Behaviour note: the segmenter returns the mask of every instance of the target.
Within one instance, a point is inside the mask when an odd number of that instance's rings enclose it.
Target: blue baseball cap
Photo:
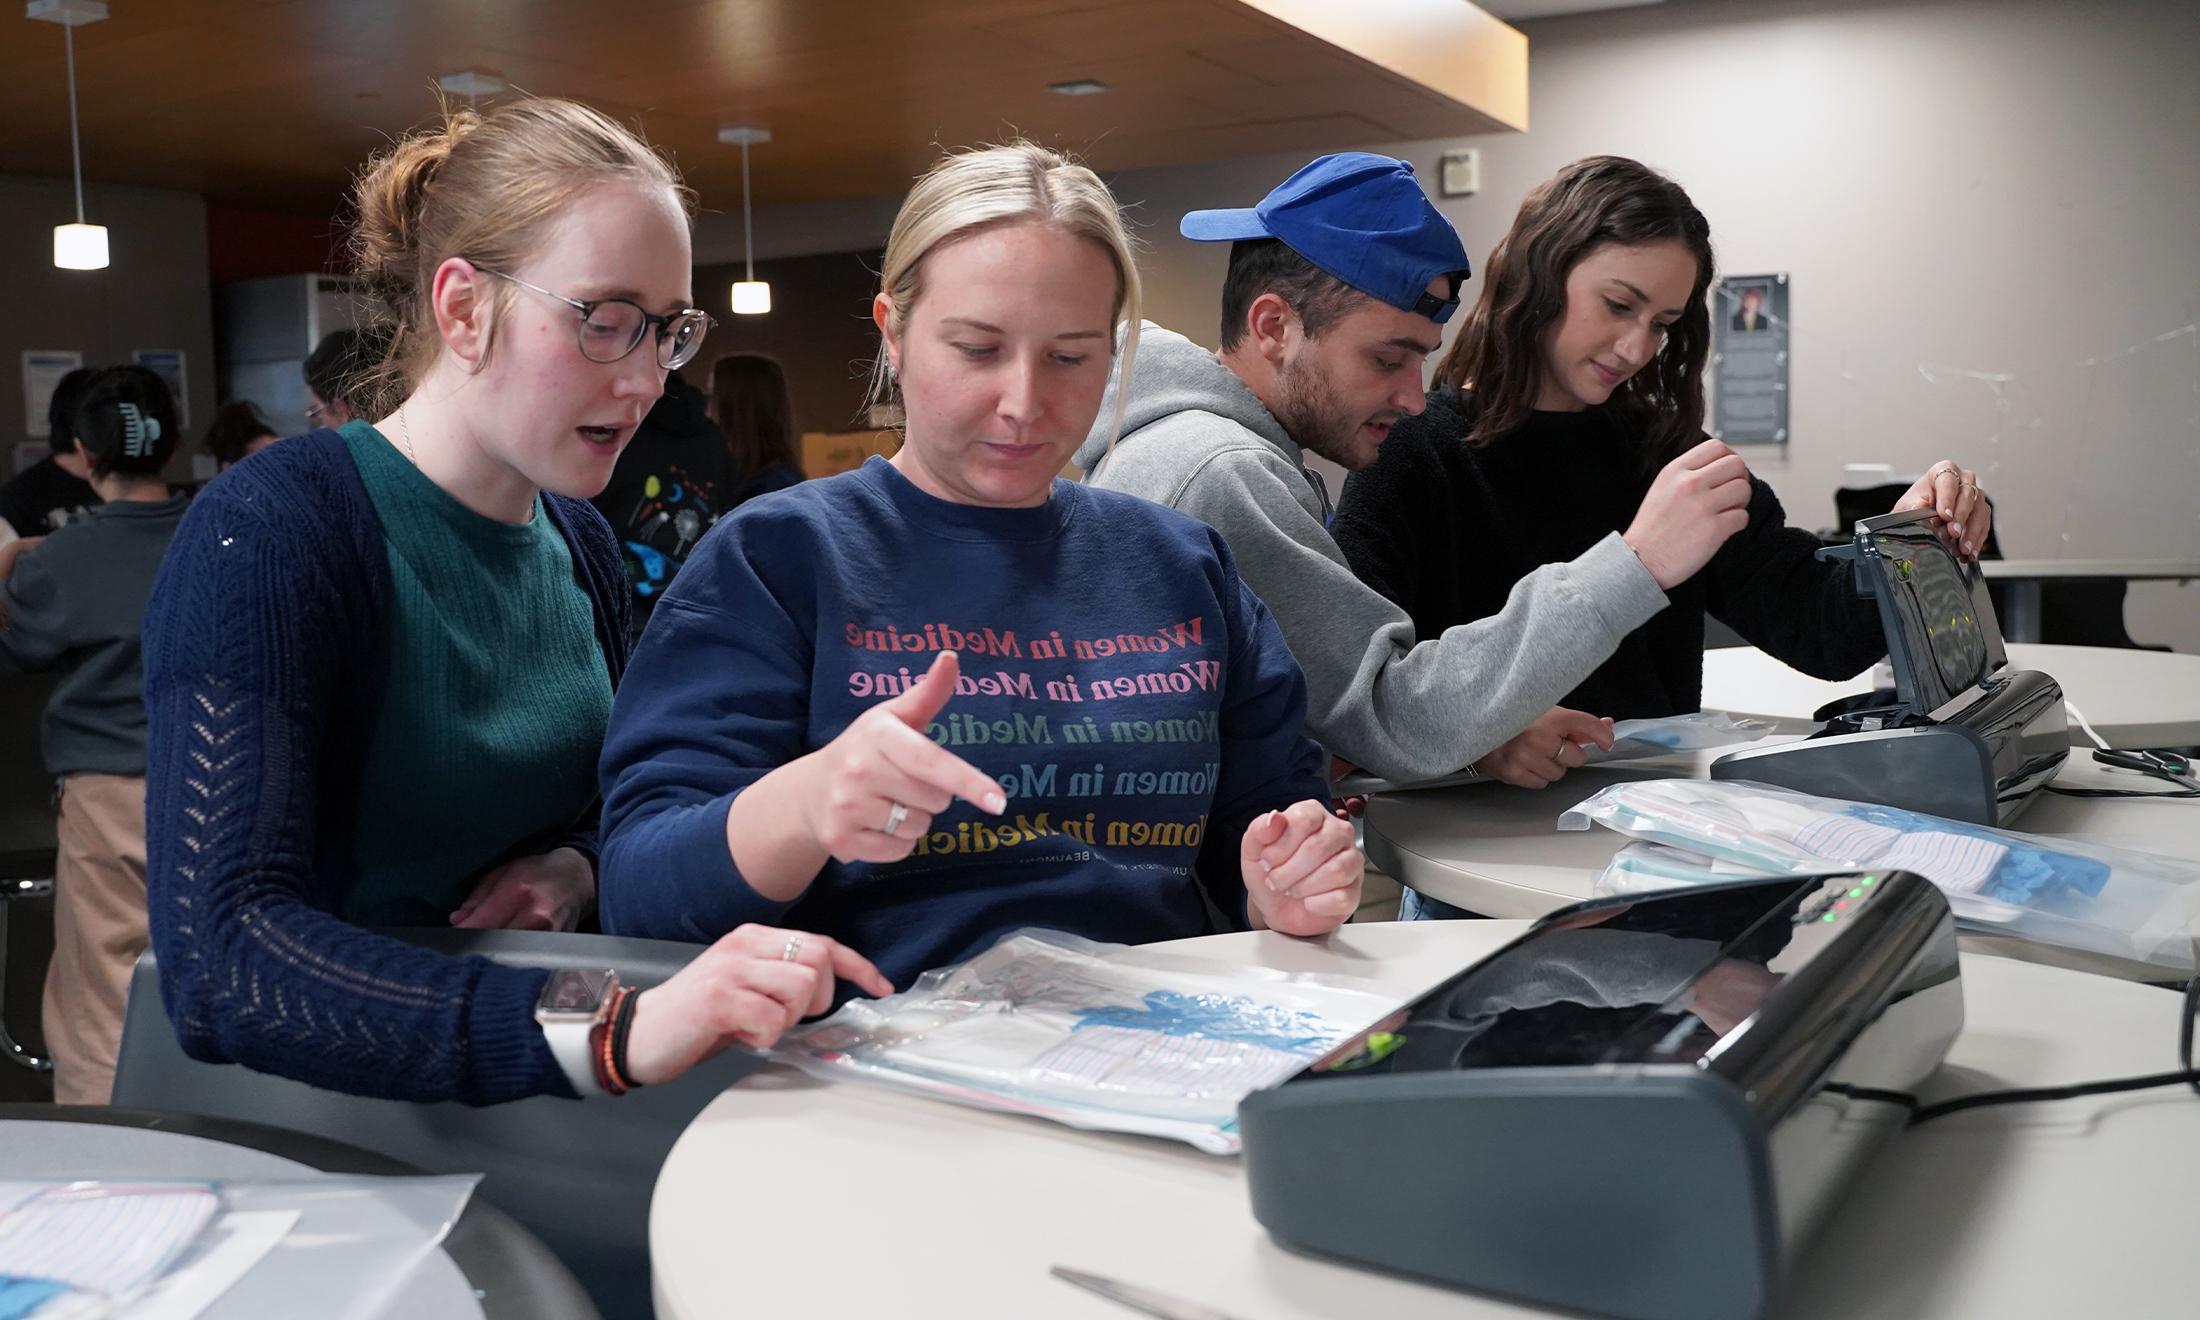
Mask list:
[[[1409,163],[1373,153],[1351,152],[1323,156],[1297,171],[1253,208],[1193,211],[1182,217],[1180,233],[1194,241],[1213,242],[1276,238],[1329,275],[1392,306],[1444,323],[1459,306],[1459,289],[1471,273],[1467,255],[1455,227],[1430,204]],[[1439,299],[1428,292],[1428,283],[1441,274],[1453,277],[1449,299]]]

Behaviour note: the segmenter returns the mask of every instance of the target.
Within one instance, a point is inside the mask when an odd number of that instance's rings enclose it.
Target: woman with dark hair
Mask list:
[[[0,484],[0,580],[4,580],[15,555],[28,550],[19,540],[35,540],[96,506],[100,499],[87,480],[88,471],[74,442],[76,411],[100,370],[96,368],[77,368],[63,376],[52,393],[48,408],[49,456]]]
[[[148,719],[142,695],[141,623],[159,564],[184,514],[186,498],[171,494],[161,475],[178,439],[175,408],[162,378],[141,366],[100,371],[82,394],[65,440],[102,502],[33,545],[0,587],[0,677],[31,670],[57,670],[61,675],[44,713],[40,745],[45,769],[59,783],[55,901],[55,948],[45,984],[43,1030],[55,1064],[55,1099],[66,1104],[104,1104],[109,1096],[131,967],[147,943],[146,757]]]
[[[795,447],[792,404],[784,371],[779,361],[761,354],[729,353],[716,360],[711,371],[710,417],[723,431],[734,468],[729,497],[722,503],[721,515],[756,496],[793,485],[803,480]]]
[[[260,415],[255,405],[248,401],[239,400],[223,405],[217,412],[204,437],[203,443],[208,454],[215,458],[221,469],[225,469],[276,442],[281,437]]]
[[[1478,303],[1437,369],[1424,413],[1398,421],[1374,465],[1349,479],[1333,526],[1355,573],[1406,609],[1423,635],[1500,611],[1514,583],[1540,565],[1567,561],[1633,519],[1653,485],[1730,465],[1748,484],[1741,524],[1701,572],[1667,589],[1671,605],[1625,638],[1615,654],[1565,698],[1562,706],[1616,719],[1697,711],[1706,613],[1795,668],[1825,679],[1849,678],[1887,651],[1875,608],[1857,595],[1845,568],[1815,560],[1816,537],[1788,526],[1773,491],[1703,431],[1703,374],[1711,339],[1706,293],[1715,270],[1708,223],[1678,184],[1634,160],[1601,155],[1575,162],[1532,191],[1489,259]],[[1897,509],[1935,509],[1951,546],[1969,558],[1986,539],[1993,515],[1972,471],[1943,460],[1906,492]],[[1556,780],[1572,765],[1549,739],[1527,746],[1533,729],[1479,762]]]

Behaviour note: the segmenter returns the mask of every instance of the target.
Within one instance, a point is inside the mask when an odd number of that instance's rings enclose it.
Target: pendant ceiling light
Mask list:
[[[34,20],[58,23],[64,28],[67,69],[76,223],[55,226],[53,242],[53,262],[59,269],[96,270],[109,266],[108,232],[104,226],[85,223],[80,143],[73,52],[73,29],[108,18],[108,6],[101,0],[34,0],[26,6],[26,16]]]
[[[719,130],[719,141],[726,143],[739,143],[742,153],[742,200],[744,235],[745,278],[733,284],[731,290],[731,308],[734,313],[744,315],[759,315],[771,312],[771,291],[768,282],[757,280],[754,271],[750,189],[750,146],[771,142],[771,130],[752,126],[733,126]]]

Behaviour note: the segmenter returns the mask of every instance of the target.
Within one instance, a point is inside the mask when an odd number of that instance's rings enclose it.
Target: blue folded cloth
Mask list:
[[[42,1305],[68,1290],[62,1285],[46,1281],[7,1277],[0,1277],[0,1320],[22,1320],[33,1315]]]
[[[1878,805],[1854,805],[1844,813],[1870,823],[1905,832],[1930,831],[1971,836],[2005,847],[2008,851],[1980,892],[1988,897],[2013,905],[2034,906],[2068,888],[2088,897],[2097,896],[2106,885],[2111,870],[2106,863],[2019,842],[2011,836],[1939,818]]]

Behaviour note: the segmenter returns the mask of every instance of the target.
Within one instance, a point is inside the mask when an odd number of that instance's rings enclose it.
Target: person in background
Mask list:
[[[1627,633],[1611,656],[1561,698],[1561,709],[1614,719],[1690,714],[1700,708],[1705,616],[1716,616],[1747,640],[1809,675],[1840,680],[1867,668],[1887,651],[1874,602],[1859,597],[1847,566],[1817,561],[1817,537],[1788,525],[1773,490],[1703,432],[1703,373],[1712,339],[1706,293],[1715,271],[1707,221],[1678,184],[1636,161],[1602,155],[1575,162],[1531,191],[1492,256],[1478,303],[1438,367],[1424,407],[1399,422],[1373,465],[1349,478],[1334,525],[1338,542],[1361,578],[1404,608],[1423,632],[1458,626],[1505,610],[1517,583],[1642,521],[1692,455],[1717,454],[1701,472],[1721,475],[1719,489],[1736,491],[1733,534],[1701,565],[1662,585],[1671,605]],[[1933,509],[1951,549],[1973,557],[1993,517],[1972,471],[1939,461],[1898,501],[1897,509]],[[1512,773],[1548,784],[1580,763],[1568,744],[1533,729],[1491,754]],[[1409,893],[1407,914],[1456,912]]]
[[[146,722],[139,629],[159,564],[188,502],[170,494],[160,475],[178,439],[174,406],[162,379],[144,368],[118,367],[98,374],[83,393],[70,442],[101,502],[24,553],[0,590],[0,678],[29,670],[57,669],[61,676],[45,712],[40,746],[46,771],[60,782],[55,881],[55,947],[45,983],[42,1030],[54,1063],[55,1100],[65,1104],[105,1104],[109,1098],[132,965],[147,945],[145,804]]]
[[[917,182],[891,229],[873,314],[884,342],[876,393],[898,392],[908,422],[898,454],[746,504],[707,535],[658,609],[615,705],[602,763],[606,833],[600,902],[607,932],[707,940],[746,921],[791,919],[858,949],[899,985],[1031,925],[1132,944],[1251,926],[1311,937],[1333,931],[1356,911],[1363,873],[1350,824],[1330,813],[1321,749],[1304,736],[1305,683],[1282,637],[1212,528],[1149,503],[1056,478],[1097,417],[1118,329],[1137,326],[1139,280],[1117,204],[1093,172],[1030,143],[952,154]]]
[[[76,413],[98,371],[94,368],[78,368],[61,377],[48,403],[48,456],[0,485],[0,580],[4,580],[12,556],[7,548],[18,540],[41,537],[96,506],[100,498],[88,480],[88,469],[74,443]]]
[[[386,335],[375,330],[343,329],[326,334],[302,365],[306,390],[306,420],[312,428],[336,428],[363,416],[363,401],[373,376],[381,365],[388,347]]]
[[[777,360],[759,353],[729,353],[718,358],[711,369],[710,417],[724,432],[733,470],[729,496],[723,511],[729,512],[756,496],[793,485],[804,479],[799,460],[791,397],[783,368]]]
[[[735,471],[723,434],[709,416],[706,397],[677,372],[667,374],[664,390],[621,453],[610,483],[591,501],[608,522],[618,540],[632,593],[630,635],[637,640],[656,604],[698,542],[724,511]]]
[[[223,470],[276,442],[281,437],[264,421],[253,402],[239,400],[223,405],[217,412],[203,438],[203,446]]]
[[[1197,516],[1223,534],[1308,675],[1310,732],[1341,762],[1399,781],[1451,774],[1532,727],[1574,749],[1611,744],[1608,722],[1549,707],[1607,657],[1627,631],[1665,607],[1664,585],[1692,574],[1739,521],[1736,492],[1693,472],[1646,502],[1641,519],[1520,580],[1496,616],[1458,627],[1422,627],[1354,575],[1331,534],[1328,491],[1303,458],[1309,451],[1352,471],[1373,463],[1395,428],[1422,408],[1421,366],[1455,308],[1469,262],[1457,232],[1427,199],[1407,162],[1358,151],[1320,158],[1292,175],[1253,208],[1190,212],[1181,223],[1186,237],[1231,243],[1216,353],[1157,326],[1146,327],[1140,374],[1115,382],[1125,412],[1120,442],[1105,421],[1080,450],[1077,461],[1096,485],[1141,496]]]
[[[378,155],[356,184],[356,272],[395,329],[387,361],[362,401],[371,417],[276,444],[207,486],[184,519],[154,592],[145,625],[151,930],[170,1018],[186,1052],[367,1096],[487,1104],[530,1096],[600,1094],[667,1080],[734,1042],[768,1046],[788,1025],[828,1004],[837,977],[875,994],[891,989],[867,962],[829,939],[752,926],[729,932],[662,985],[637,994],[606,968],[544,971],[434,953],[371,928],[398,925],[571,930],[596,906],[596,757],[625,658],[628,587],[609,528],[589,504],[672,371],[694,354],[712,321],[692,304],[689,196],[666,161],[614,120],[572,101],[532,97],[456,112]]]

